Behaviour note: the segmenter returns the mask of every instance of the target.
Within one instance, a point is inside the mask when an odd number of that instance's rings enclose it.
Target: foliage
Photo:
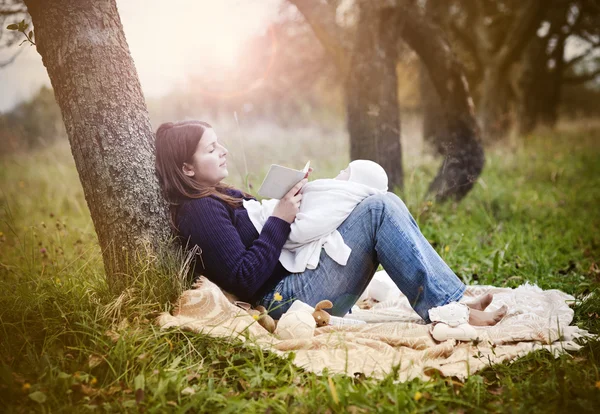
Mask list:
[[[0,113],[0,134],[3,138],[0,142],[0,154],[30,150],[40,146],[47,145],[55,140],[65,136],[60,109],[56,103],[52,89],[44,86],[30,100],[20,103],[10,111],[5,113]]]
[[[18,23],[9,24],[6,28],[9,30],[16,31],[21,33],[26,37],[19,45],[19,46],[28,41],[31,47],[37,44],[34,41],[34,32],[32,29],[26,32],[30,25],[23,19]]]
[[[591,340],[580,352],[554,359],[548,352],[536,352],[514,362],[493,366],[462,382],[447,377],[397,384],[393,373],[379,382],[359,374],[351,377],[309,374],[293,365],[293,353],[284,359],[250,345],[176,330],[160,331],[151,323],[155,313],[171,309],[172,300],[188,285],[179,277],[182,257],[165,259],[157,269],[151,262],[137,274],[139,283],[119,297],[111,296],[103,277],[102,260],[91,220],[66,142],[60,140],[49,148],[0,160],[0,366],[0,409],[4,412],[55,411],[123,411],[284,412],[513,411],[536,412],[593,411],[600,403],[600,342]],[[546,288],[560,288],[581,298],[590,293],[600,294],[600,220],[596,207],[600,201],[599,130],[527,137],[517,148],[498,148],[489,152],[486,168],[475,190],[459,205],[437,205],[423,200],[425,189],[438,163],[426,162],[410,171],[403,197],[428,239],[465,282],[514,287],[528,280]],[[600,334],[600,302],[589,298],[575,307],[576,324]],[[321,176],[335,176],[342,163],[321,169]],[[314,166],[326,165],[326,160],[313,159]]]
[[[0,50],[6,49],[10,48],[22,40],[22,37],[26,29],[30,27],[31,19],[22,0],[0,0]],[[0,65],[1,68],[5,62],[1,62]],[[6,26],[8,30],[4,30]],[[33,41],[33,35],[31,37]]]

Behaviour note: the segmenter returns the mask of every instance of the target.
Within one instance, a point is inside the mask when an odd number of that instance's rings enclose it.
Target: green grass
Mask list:
[[[106,286],[98,244],[68,147],[64,142],[38,152],[1,159],[0,172],[0,411],[5,412],[170,411],[247,412],[434,412],[487,411],[536,412],[596,411],[600,405],[600,341],[589,341],[581,351],[555,359],[547,351],[536,352],[509,364],[495,365],[472,376],[464,383],[448,377],[397,384],[393,373],[383,380],[307,373],[292,364],[293,354],[286,359],[244,344],[175,330],[160,332],[152,323],[153,314],[168,309],[186,283],[177,277],[182,257],[173,256],[161,264],[149,257],[134,286],[115,299]],[[600,130],[562,132],[529,137],[515,148],[489,150],[485,172],[476,187],[461,204],[438,205],[427,202],[423,192],[439,164],[428,162],[406,170],[406,188],[402,196],[427,237],[465,283],[517,286],[529,280],[544,288],[558,288],[580,297],[600,290]],[[575,308],[577,325],[600,334],[600,302],[590,298]],[[345,160],[332,164],[312,158],[313,165],[329,165],[314,178],[335,176]]]

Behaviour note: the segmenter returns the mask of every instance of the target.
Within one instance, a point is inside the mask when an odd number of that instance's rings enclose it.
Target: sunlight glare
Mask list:
[[[175,86],[184,84],[188,76],[216,75],[244,71],[244,62],[239,61],[245,42],[251,37],[265,32],[269,26],[269,22],[277,15],[278,7],[282,0],[172,0],[166,8],[163,0],[117,0],[127,39],[145,92],[151,95],[163,94]]]

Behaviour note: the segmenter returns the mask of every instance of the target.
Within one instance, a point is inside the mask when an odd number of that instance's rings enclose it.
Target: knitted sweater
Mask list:
[[[225,290],[248,302],[253,303],[273,288],[285,276],[290,274],[278,260],[282,249],[290,232],[290,223],[277,217],[270,216],[259,234],[252,223],[244,207],[232,208],[216,197],[210,196],[199,199],[187,200],[179,208],[177,222],[183,245],[190,249],[197,244],[201,250],[201,259],[196,259],[195,272],[205,276]],[[227,190],[228,194],[235,197],[244,198],[240,190]]]

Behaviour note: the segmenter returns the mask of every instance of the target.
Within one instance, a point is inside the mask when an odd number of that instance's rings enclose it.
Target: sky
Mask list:
[[[184,85],[188,76],[201,70],[207,61],[212,62],[212,68],[230,67],[236,64],[236,54],[246,38],[263,32],[271,21],[276,18],[281,0],[169,0],[117,0],[119,12],[129,47],[146,97],[160,97],[179,85]],[[30,97],[43,85],[50,85],[49,78],[35,47],[24,45],[25,49],[11,65],[0,70],[0,112],[10,110],[15,104]],[[14,50],[0,52],[0,63],[14,54]]]

